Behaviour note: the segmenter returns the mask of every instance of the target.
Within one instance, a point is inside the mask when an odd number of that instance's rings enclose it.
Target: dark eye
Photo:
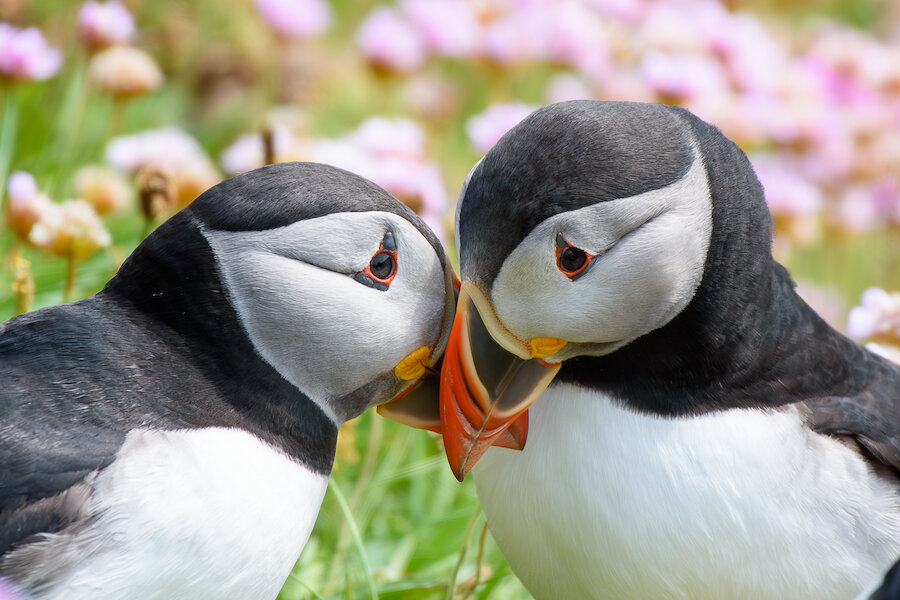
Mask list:
[[[560,251],[558,258],[558,264],[560,269],[565,272],[570,273],[579,271],[585,264],[587,260],[587,254],[582,250],[572,246],[568,246]]]
[[[377,280],[386,281],[393,275],[395,268],[395,260],[393,255],[385,251],[381,251],[374,255],[370,261],[369,266],[369,270],[373,278]]]
[[[386,232],[377,252],[372,257],[369,263],[363,271],[352,276],[355,280],[368,286],[381,291],[387,291],[397,272],[397,245],[392,232]]]
[[[559,234],[556,236],[556,255],[557,267],[568,277],[573,280],[577,279],[588,267],[595,256],[581,249],[570,244]]]

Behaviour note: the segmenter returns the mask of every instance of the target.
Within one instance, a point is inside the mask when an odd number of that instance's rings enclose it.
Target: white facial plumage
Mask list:
[[[712,229],[712,203],[704,165],[696,149],[694,162],[682,178],[667,186],[631,197],[610,200],[552,216],[536,226],[505,260],[492,286],[491,299],[500,320],[512,334],[523,340],[539,337],[559,338],[570,342],[551,359],[563,360],[579,355],[598,355],[608,353],[670,321],[689,303],[701,281]],[[570,244],[597,257],[580,277],[571,279],[556,266],[556,241],[558,234]]]
[[[303,391],[337,423],[355,415],[344,414],[334,401],[381,376],[392,372],[393,367],[414,349],[427,345],[435,361],[445,343],[449,327],[443,320],[447,300],[445,275],[435,250],[411,222],[391,212],[374,211],[333,213],[272,230],[255,232],[203,231],[213,249],[236,312],[259,354],[289,381]],[[397,247],[396,273],[387,290],[379,290],[354,280],[353,276],[364,271],[388,232],[392,234]]]

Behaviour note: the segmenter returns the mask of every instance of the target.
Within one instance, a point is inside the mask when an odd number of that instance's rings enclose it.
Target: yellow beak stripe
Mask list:
[[[556,338],[540,337],[536,337],[531,339],[529,343],[532,358],[544,358],[554,354],[568,343],[566,340]]]
[[[417,379],[424,374],[426,368],[425,364],[431,352],[427,346],[421,346],[410,353],[398,362],[393,371],[398,378],[405,380],[412,380]]]

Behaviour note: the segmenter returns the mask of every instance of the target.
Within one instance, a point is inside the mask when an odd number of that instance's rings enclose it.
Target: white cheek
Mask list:
[[[508,329],[523,340],[538,337],[555,337],[579,343],[626,343],[667,323],[688,304],[701,280],[711,232],[711,202],[702,162],[698,159],[685,177],[670,186],[634,197],[615,200],[556,215],[540,224],[507,258],[492,287],[492,300],[498,316]],[[581,277],[571,281],[556,266],[554,241],[556,232],[563,232],[570,243],[594,253],[609,249],[597,258]]]
[[[382,233],[372,240],[364,239],[340,253],[327,257],[339,272],[315,266],[304,261],[304,240],[294,239],[290,258],[269,251],[273,244],[271,238],[264,248],[255,239],[256,233],[205,232],[216,253],[229,296],[250,339],[261,356],[288,380],[321,406],[333,420],[338,420],[330,402],[359,388],[379,377],[391,373],[394,366],[411,351],[421,346],[435,347],[439,339],[445,300],[444,274],[437,255],[422,235],[404,219],[397,217],[392,223],[398,243],[398,271],[387,291],[373,289],[354,280],[349,274],[363,270],[378,246]],[[321,243],[315,243],[314,259],[321,259]],[[357,225],[356,214],[346,222]],[[372,398],[374,403],[388,398]]]

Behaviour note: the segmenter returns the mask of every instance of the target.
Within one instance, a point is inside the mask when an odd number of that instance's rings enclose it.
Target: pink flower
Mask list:
[[[103,3],[93,0],[89,0],[83,4],[79,13],[78,25],[79,35],[84,44],[92,51],[102,49],[112,45],[125,44],[133,38],[135,31],[134,19],[127,9],[117,0],[113,0]]]
[[[597,77],[603,76],[608,69],[612,44],[603,21],[598,13],[580,2],[568,1],[553,4],[547,17],[548,21],[546,26],[547,50],[549,56],[552,60],[575,67],[581,72]]]
[[[403,12],[420,35],[425,46],[434,54],[444,56],[464,56],[474,51],[478,40],[480,26],[471,3],[454,0],[403,0],[402,5]]]
[[[49,198],[39,192],[35,180],[31,174],[21,171],[16,171],[11,174],[7,182],[6,224],[8,228],[20,238],[27,239],[32,228],[51,207],[52,203]]]
[[[92,57],[88,66],[88,79],[100,88],[116,97],[127,98],[138,96],[154,90],[163,84],[164,77],[162,72],[151,55],[138,48],[127,46],[115,46],[102,51]]]
[[[484,112],[469,119],[466,126],[467,131],[470,141],[479,153],[485,153],[507,132],[537,108],[536,107],[520,103],[495,104]]]
[[[179,166],[197,161],[208,161],[207,156],[197,141],[183,130],[173,127],[168,127],[163,129],[149,130],[113,139],[107,144],[106,155],[107,161],[122,172],[135,173],[140,169],[149,166],[162,167],[174,170]]]
[[[43,213],[40,220],[33,227],[29,235],[29,241],[36,246],[47,249],[54,255],[78,259],[86,258],[100,248],[110,245],[111,237],[92,206],[86,200],[69,200],[61,204],[54,204],[51,209]]]
[[[763,186],[770,211],[776,216],[793,217],[804,216],[817,213],[823,208],[823,198],[821,190],[806,179],[799,171],[798,165],[788,158],[783,156],[779,157],[765,156],[766,157],[754,157],[753,164],[758,177]]]
[[[0,22],[0,75],[16,79],[35,80],[43,80],[52,77],[60,68],[62,60],[60,52],[56,49],[49,47],[42,33],[35,28],[19,29],[7,23]]]
[[[640,69],[643,76],[647,82],[663,101],[673,102],[674,101],[687,102],[695,98],[725,95],[729,92],[727,80],[719,63],[706,55],[670,53],[651,51],[644,55]]]
[[[21,200],[27,200],[38,193],[36,182],[33,176],[29,173],[22,171],[15,171],[9,176],[7,184],[7,192],[10,199]]]
[[[304,39],[314,37],[322,33],[329,27],[332,17],[332,10],[330,4],[322,0],[254,0],[254,4],[265,22],[277,35],[292,39]]]
[[[546,94],[548,103],[556,103],[570,100],[583,99],[590,99],[594,97],[592,90],[583,80],[576,76],[569,74],[560,74],[553,77],[549,83]]]
[[[523,9],[503,16],[492,21],[486,25],[480,51],[485,57],[498,64],[509,65],[526,62],[547,57],[547,31],[544,15],[533,9]]]
[[[874,287],[868,289],[863,293],[860,306],[855,307],[849,312],[847,327],[848,336],[858,339],[897,340],[900,335],[900,292],[889,293],[880,288]]]
[[[876,191],[865,185],[858,184],[846,187],[838,201],[831,218],[834,225],[846,231],[858,233],[876,229],[884,225],[886,220],[890,216],[888,207],[883,206],[880,202],[881,198]]]
[[[425,145],[425,133],[421,127],[413,121],[401,118],[391,119],[383,117],[371,117],[365,121],[351,134],[349,139],[359,147],[379,158],[398,157],[417,159],[423,156]]]
[[[356,41],[368,61],[374,66],[388,71],[404,73],[411,72],[420,66],[426,58],[423,40],[411,24],[395,10],[387,7],[376,7],[366,18],[357,32]]]

